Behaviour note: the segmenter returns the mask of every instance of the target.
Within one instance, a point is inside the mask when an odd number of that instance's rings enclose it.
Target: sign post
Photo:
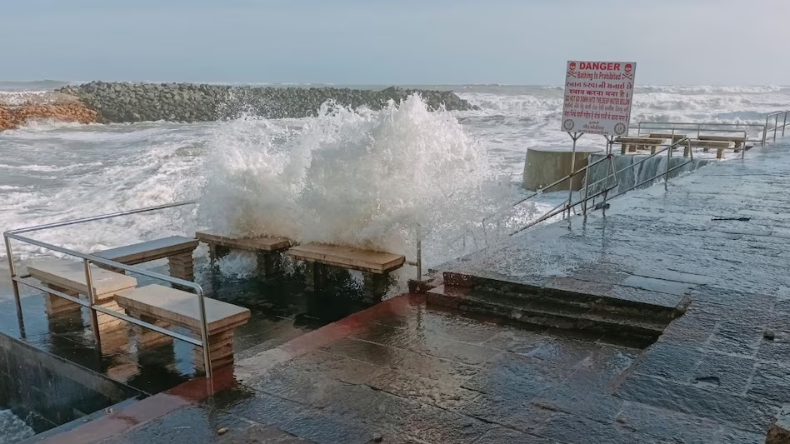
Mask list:
[[[630,119],[636,67],[635,62],[604,62],[568,61],[566,69],[562,123],[562,131],[567,132],[573,140],[573,149],[571,166],[572,176],[575,172],[575,161],[576,141],[585,133],[603,135],[607,140],[607,155],[611,155],[610,148],[613,137],[627,135]],[[569,187],[568,217],[570,217],[572,206],[573,181],[571,176]]]

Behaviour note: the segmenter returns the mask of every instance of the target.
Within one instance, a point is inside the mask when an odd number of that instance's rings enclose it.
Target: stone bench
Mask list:
[[[189,281],[194,281],[194,268],[193,253],[199,244],[197,239],[180,236],[169,237],[101,251],[93,254],[97,256],[127,265],[135,265],[146,262],[167,258],[170,272],[170,276]],[[121,270],[102,265],[98,266],[120,273],[125,273]]]
[[[664,143],[664,139],[651,137],[619,137],[615,139],[615,143],[621,143],[621,154],[625,155],[628,152],[634,152],[640,148],[650,148],[652,154],[655,154],[658,147]]]
[[[727,149],[734,149],[736,153],[741,150],[733,146],[732,142],[726,141],[715,141],[695,139],[690,139],[688,144],[685,145],[684,152],[684,157],[690,156],[689,150],[695,147],[699,148],[703,148],[706,153],[708,149],[717,149],[717,159],[722,159],[724,150]]]
[[[736,150],[740,150],[747,140],[745,136],[734,136],[712,135],[698,135],[698,140],[712,141],[725,142],[730,142],[734,143]]]
[[[132,317],[168,329],[174,325],[186,328],[197,338],[201,338],[201,325],[198,295],[155,284],[147,286],[115,292],[115,301]],[[251,310],[211,298],[204,298],[205,304],[211,369],[215,370],[233,363],[233,345],[234,329],[247,323]],[[139,349],[155,347],[172,341],[172,337],[136,325],[133,327]],[[199,371],[205,371],[202,348],[195,346],[194,353],[195,368]]]
[[[386,292],[389,281],[389,273],[404,266],[406,256],[389,253],[364,250],[346,246],[341,246],[314,243],[310,243],[290,248],[285,254],[307,263],[307,291],[313,291],[323,285],[324,266],[335,267],[363,272],[366,296],[373,299],[380,299]]]
[[[253,252],[257,254],[258,258],[258,270],[260,275],[267,276],[279,273],[280,269],[279,264],[280,253],[288,249],[294,244],[291,240],[281,237],[236,237],[205,231],[197,232],[195,237],[201,242],[205,243],[209,246],[210,260],[212,265],[219,259],[228,254],[232,250],[237,250]]]
[[[43,285],[54,290],[76,297],[88,295],[88,288],[83,263],[65,260],[52,260],[31,263],[27,267],[28,272],[32,278],[39,280]],[[135,278],[91,265],[91,273],[94,298],[94,304],[109,310],[119,312],[121,311],[113,296],[115,292],[135,288],[138,282]],[[106,352],[117,349],[127,343],[126,327],[124,321],[114,316],[97,311],[97,321],[101,342],[102,351]],[[81,322],[81,305],[49,292],[45,297],[45,310],[50,320],[69,318]]]
[[[686,137],[686,134],[682,134],[674,133],[676,134],[668,133],[651,133],[647,135],[650,138],[663,139],[667,139],[672,140],[672,144]]]

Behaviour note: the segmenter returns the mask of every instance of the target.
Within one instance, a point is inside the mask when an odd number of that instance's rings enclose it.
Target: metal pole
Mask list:
[[[786,111],[784,114],[784,120],[782,129],[783,129],[782,133],[782,137],[784,137],[785,133],[785,129],[787,124],[787,116],[788,112]]]
[[[421,228],[419,223],[415,226],[416,238],[416,255],[417,281],[420,281],[422,277],[422,255],[421,232]]]
[[[575,171],[575,160],[576,146],[577,140],[582,136],[578,133],[574,131],[573,135],[569,134],[573,141],[572,152],[571,167],[571,171],[569,179],[569,194],[567,212],[568,213],[567,217],[570,218],[571,216],[571,208],[573,188],[573,175]]]
[[[779,115],[778,112],[776,115],[775,122],[774,135],[773,140],[775,143],[778,130],[778,123]]]
[[[97,315],[97,313],[94,307],[96,303],[93,285],[92,284],[92,274],[90,268],[90,261],[87,259],[83,259],[87,290],[87,296],[90,304],[91,326],[94,336],[98,351],[101,352],[101,340]]]
[[[767,137],[768,123],[770,116],[769,116],[767,117],[766,118],[766,122],[763,128],[763,134],[762,141],[761,145],[765,145]]]
[[[206,374],[206,378],[211,379],[213,373],[210,362],[210,345],[208,339],[208,330],[204,297],[202,289],[198,289],[199,306],[201,325],[201,339],[203,350],[203,354],[204,366]]]
[[[665,173],[665,181],[664,183],[665,191],[668,191],[668,185],[670,166],[672,155],[672,154],[674,143],[673,144],[672,141],[670,146],[667,150],[667,161]],[[672,139],[674,139],[674,129],[673,132]]]
[[[11,244],[8,236],[4,236],[4,240],[6,248],[9,270],[11,277],[17,313],[18,321],[20,329],[20,337],[25,338],[25,334],[22,309],[18,283],[15,279],[16,278],[15,267],[13,260]]]

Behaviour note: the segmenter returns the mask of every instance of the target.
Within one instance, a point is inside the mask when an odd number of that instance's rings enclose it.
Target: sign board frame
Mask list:
[[[562,120],[562,131],[609,136],[620,136],[627,135],[630,121],[637,62],[567,61]]]

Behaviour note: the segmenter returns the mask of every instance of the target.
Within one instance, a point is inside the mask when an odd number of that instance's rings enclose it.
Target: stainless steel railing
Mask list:
[[[753,135],[764,134],[766,125],[749,123],[715,123],[667,122],[639,122],[637,125],[637,137],[646,132],[653,131],[670,130],[690,132],[696,132],[698,138],[705,133],[715,132],[720,133],[739,133],[746,132],[748,137],[748,132],[752,132]]]
[[[166,204],[119,212],[11,230],[3,232],[20,328],[20,332],[24,337],[24,325],[19,288],[19,283],[66,299],[89,309],[91,313],[91,326],[98,349],[101,350],[101,338],[97,317],[97,311],[122,320],[186,342],[202,348],[206,377],[209,381],[212,377],[204,292],[199,284],[148,270],[137,266],[133,266],[36,240],[22,235],[26,233],[137,214],[195,204],[195,200]],[[155,325],[97,305],[95,299],[91,269],[91,263],[99,264],[168,282],[180,286],[193,289],[197,295],[197,301],[199,305],[201,336],[200,340]],[[87,289],[87,301],[38,284],[35,280],[17,274],[11,239],[70,256],[83,260]]]
[[[776,141],[777,134],[779,129],[781,128],[783,137],[785,134],[785,129],[788,124],[788,113],[790,113],[790,110],[786,111],[780,111],[769,114],[766,118],[765,128],[763,132],[762,144],[765,145],[769,131],[773,131],[773,141]],[[772,118],[774,118],[774,123],[773,128],[769,128],[769,125]],[[781,115],[783,122],[779,127],[779,121]]]

